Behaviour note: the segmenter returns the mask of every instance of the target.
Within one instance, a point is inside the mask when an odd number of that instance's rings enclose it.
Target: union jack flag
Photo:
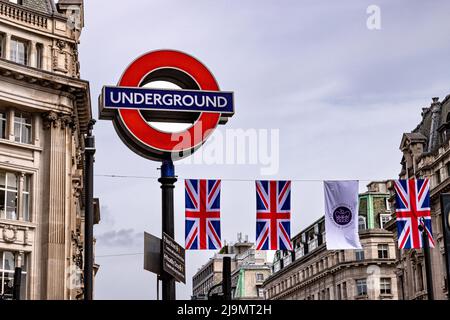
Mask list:
[[[257,212],[256,231],[256,246],[257,250],[292,250],[292,244],[290,240],[290,224],[291,208],[290,204],[291,186],[291,181],[256,181]]]
[[[434,248],[435,243],[432,234],[430,200],[430,186],[429,179],[412,179],[408,180],[399,180],[395,181],[394,185],[396,192],[396,206],[397,226],[399,249],[417,249],[423,247],[421,232],[419,230],[419,225],[423,227],[428,236],[430,247]]]
[[[185,180],[185,232],[186,250],[212,250],[221,248],[220,212],[220,192],[221,180]]]

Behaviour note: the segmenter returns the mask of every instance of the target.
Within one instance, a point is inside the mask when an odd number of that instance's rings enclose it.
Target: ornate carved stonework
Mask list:
[[[60,118],[61,124],[61,128],[64,129],[67,127],[74,129],[74,120],[72,116],[68,115],[61,115]]]
[[[79,229],[75,230],[77,231],[72,231],[72,250],[73,248],[72,255],[72,260],[78,268],[83,269],[83,243],[81,237],[81,233]]]
[[[72,184],[74,192],[74,196],[77,198],[79,198],[81,196],[82,190],[82,180],[80,176],[74,175],[72,178]]]
[[[79,148],[77,148],[76,153],[76,163],[78,171],[83,169],[83,162],[84,158],[83,157],[83,153],[81,149]]]
[[[53,58],[52,56],[53,64],[53,70],[56,71],[66,73],[69,71],[69,57],[68,57],[70,48],[68,49],[68,45],[65,41],[61,40],[57,40],[54,44],[53,51]]]
[[[29,237],[30,229],[29,227],[16,226],[12,225],[0,224],[0,240],[2,240],[7,243],[17,243],[18,241],[21,237],[17,236],[21,233],[23,233],[23,245],[25,246],[30,245]]]
[[[72,68],[73,76],[80,77],[80,67],[79,58],[78,47],[76,43],[75,42],[72,46],[72,53],[73,51],[72,58],[72,64],[71,62]]]
[[[2,237],[3,235],[3,240],[7,243],[13,243],[17,241],[17,227],[9,226],[4,226],[3,228]]]
[[[51,111],[51,112],[46,113],[42,116],[43,118],[43,125],[46,130],[50,129],[52,126],[56,128],[58,125],[57,120],[58,122],[58,114],[55,112]]]
[[[62,40],[57,40],[56,44],[60,51],[62,51],[66,46],[66,42]]]
[[[59,114],[53,111],[50,111],[50,112],[43,114],[43,125],[46,130],[50,129],[51,127],[56,128],[66,129],[68,127],[74,129],[75,127],[75,123],[74,119],[71,115],[65,114]]]

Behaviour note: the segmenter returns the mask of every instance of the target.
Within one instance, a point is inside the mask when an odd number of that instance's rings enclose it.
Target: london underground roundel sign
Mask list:
[[[218,124],[225,124],[230,116],[234,116],[234,100],[233,93],[220,91],[219,86],[211,72],[198,60],[182,52],[170,50],[161,50],[148,53],[135,60],[124,72],[117,86],[105,86],[100,97],[99,106],[100,119],[112,120],[115,128],[122,141],[133,151],[146,158],[153,160],[181,159],[190,155],[203,144],[212,133]],[[168,132],[160,130],[151,125],[150,122],[168,122],[191,123],[190,127],[180,132]],[[156,81],[169,81],[183,89],[178,90],[149,88],[143,86]]]

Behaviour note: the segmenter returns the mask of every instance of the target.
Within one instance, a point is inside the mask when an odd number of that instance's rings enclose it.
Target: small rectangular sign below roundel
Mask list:
[[[185,112],[200,112],[219,113],[223,116],[230,117],[234,114],[234,98],[232,92],[214,91],[182,90],[145,88],[135,87],[127,87],[105,86],[102,91],[100,102],[100,112],[101,118],[106,119],[113,117],[115,111],[119,109],[136,109],[144,111]]]

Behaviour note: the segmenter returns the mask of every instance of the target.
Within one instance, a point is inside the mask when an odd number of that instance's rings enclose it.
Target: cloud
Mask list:
[[[142,234],[137,232],[133,229],[122,229],[116,230],[106,232],[97,236],[96,235],[97,243],[97,247],[112,247],[116,248],[121,247],[132,247],[142,243],[138,243],[138,240],[142,240]]]

